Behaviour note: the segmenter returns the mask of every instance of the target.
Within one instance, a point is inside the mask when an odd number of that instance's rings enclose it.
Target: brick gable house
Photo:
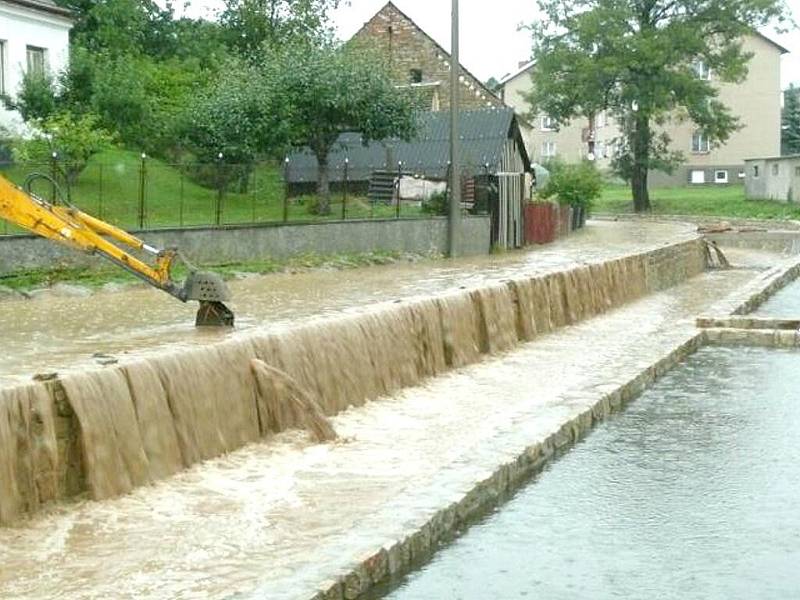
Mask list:
[[[390,73],[397,86],[415,90],[419,108],[429,110],[449,110],[450,80],[450,54],[410,18],[389,1],[385,6],[368,21],[351,39],[350,43],[361,44],[377,51],[386,59]],[[463,109],[474,109],[505,106],[503,101],[492,93],[482,82],[462,67],[460,104]]]

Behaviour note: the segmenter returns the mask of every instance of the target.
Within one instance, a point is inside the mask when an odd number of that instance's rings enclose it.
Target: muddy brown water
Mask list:
[[[705,274],[687,283],[577,325],[540,338],[508,354],[446,374],[336,416],[332,423],[344,441],[331,444],[310,444],[304,436],[291,431],[254,444],[118,498],[59,507],[17,527],[0,529],[0,598],[226,598],[231,597],[308,598],[319,583],[377,546],[404,533],[404,524],[451,500],[457,489],[498,464],[506,450],[557,426],[570,411],[570,399],[577,394],[591,394],[659,357],[693,331],[693,316],[748,281],[753,273],[736,271]]]
[[[435,261],[338,271],[320,271],[252,277],[231,282],[233,300],[230,304],[237,316],[237,329],[232,333],[198,330],[193,327],[195,306],[182,304],[161,292],[142,287],[119,292],[102,292],[86,297],[61,297],[46,294],[35,300],[0,302],[0,329],[3,343],[0,352],[0,383],[27,379],[34,373],[97,365],[92,355],[99,352],[116,356],[210,343],[254,329],[281,328],[309,317],[359,311],[366,307],[397,299],[437,293],[465,286],[472,287],[527,274],[542,273],[584,263],[604,260],[694,237],[693,226],[677,224],[642,224],[597,222],[578,234],[550,246],[507,254],[446,261]]]
[[[134,498],[147,497],[146,489],[168,489],[175,477],[154,486],[150,485],[204,461],[236,451],[298,424],[296,412],[275,410],[300,390],[327,416],[381,397],[385,399],[451,369],[473,364],[483,355],[497,354],[570,324],[576,324],[645,295],[674,269],[689,277],[702,271],[702,253],[695,243],[673,264],[654,266],[641,256],[607,259],[664,243],[660,235],[693,237],[686,228],[632,230],[627,226],[604,225],[563,246],[559,255],[552,250],[467,261],[446,266],[419,265],[345,273],[316,273],[284,278],[294,286],[325,281],[305,304],[294,305],[301,288],[275,286],[272,277],[241,281],[240,298],[254,321],[235,334],[190,333],[172,339],[183,351],[164,353],[154,337],[159,353],[138,352],[149,338],[132,335],[126,311],[115,322],[121,338],[109,344],[129,343],[137,358],[101,370],[66,369],[59,382],[63,402],[44,406],[39,384],[1,390],[0,519],[9,522],[65,494],[61,477],[71,452],[57,439],[67,425],[75,428],[82,480],[74,484],[97,502],[134,491]],[[240,568],[270,551],[241,548],[215,568],[202,559],[218,532],[206,531],[199,551],[184,537],[173,542],[200,561],[188,571],[185,565],[174,588],[161,560],[145,559],[146,536],[173,523],[168,519],[146,525],[145,537],[127,528],[140,518],[99,504],[57,508],[67,514],[33,521],[17,537],[32,544],[32,555],[50,555],[46,545],[53,543],[59,567],[47,597],[110,593],[101,580],[110,573],[93,550],[119,555],[121,547],[106,537],[115,525],[102,520],[112,514],[126,524],[117,543],[140,547],[125,560],[145,560],[140,570],[123,575],[134,580],[144,576],[143,587],[125,587],[135,597],[146,597],[153,588],[158,594],[219,595],[229,576],[237,584],[250,579]],[[208,519],[221,510],[227,519],[254,516],[253,532],[233,527],[231,535],[268,534],[267,521],[281,518],[278,507],[259,513],[257,497],[271,482],[259,478],[252,490],[244,480],[209,495],[207,486],[197,488],[197,519]],[[721,290],[754,277],[754,269],[699,277],[681,287],[677,297],[694,311],[711,305]],[[34,592],[41,574],[35,571],[0,573],[0,591],[25,597]],[[471,394],[484,395],[509,377],[507,368],[492,384],[464,382],[455,398],[469,408]],[[339,318],[308,321],[300,327],[285,328],[289,315],[304,314],[343,313]],[[355,480],[336,492],[335,497],[361,501],[370,490]],[[4,564],[20,566],[16,545],[0,532],[0,549]],[[395,423],[400,429],[422,427],[432,406]],[[325,535],[312,525],[285,522],[294,537]],[[661,324],[670,314],[651,300],[652,313],[636,325]],[[562,348],[549,360],[562,361],[587,354],[583,346]],[[250,366],[255,358],[272,367],[257,383]],[[69,564],[79,565],[80,577],[69,583],[60,571]],[[303,464],[303,453],[288,449],[290,473]],[[252,314],[285,315],[259,327]],[[69,366],[82,365],[80,350],[62,356]],[[187,572],[213,579],[186,587]],[[40,529],[41,524],[55,517],[57,537]],[[428,400],[432,405],[451,392],[440,389]],[[145,291],[137,290],[117,297],[128,302]],[[177,515],[162,504],[153,516]],[[275,493],[292,494],[277,478]],[[352,459],[364,462],[356,439]],[[242,516],[229,511],[253,501]],[[307,507],[309,519],[325,519],[311,507]],[[401,304],[386,302],[388,296],[411,299]],[[94,510],[105,516],[89,525]],[[609,243],[598,252],[595,245],[604,238]],[[755,267],[763,259],[745,254]],[[229,493],[238,489],[245,495],[237,500]],[[177,492],[192,496],[191,485]],[[81,576],[94,583],[85,590]],[[72,412],[65,426],[65,408]],[[433,299],[420,296],[440,291]],[[596,341],[614,345],[613,338]],[[71,516],[82,515],[78,526]],[[43,534],[45,547],[35,539]],[[233,459],[231,470],[242,466]]]

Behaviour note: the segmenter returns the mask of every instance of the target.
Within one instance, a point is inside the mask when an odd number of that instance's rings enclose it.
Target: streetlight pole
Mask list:
[[[461,189],[459,145],[459,130],[458,126],[460,78],[459,39],[459,0],[452,0],[451,50],[450,71],[450,194],[448,229],[448,255],[454,258],[457,254],[457,242],[459,227],[461,203]]]

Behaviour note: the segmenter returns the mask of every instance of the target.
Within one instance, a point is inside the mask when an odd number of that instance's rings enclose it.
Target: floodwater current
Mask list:
[[[381,303],[418,296],[425,296],[463,287],[471,288],[515,277],[550,272],[585,263],[606,260],[694,237],[694,227],[682,224],[615,223],[598,221],[572,236],[546,247],[497,255],[458,259],[454,261],[425,261],[351,270],[318,271],[248,277],[230,282],[233,300],[230,304],[237,316],[237,326],[234,332],[198,330],[193,325],[196,305],[183,305],[160,291],[141,287],[77,297],[48,294],[32,300],[0,302],[0,327],[3,337],[3,348],[0,352],[0,384],[27,379],[34,373],[97,366],[91,355],[99,352],[121,357],[130,353],[157,352],[166,348],[187,347],[210,343],[253,330],[278,329],[310,317],[358,311]]]
[[[795,442],[800,420],[796,399],[800,383],[800,352],[759,349],[705,348],[654,386],[619,415],[599,426],[590,436],[552,464],[506,506],[469,530],[388,596],[393,600],[556,598],[702,600],[755,599],[788,600],[800,597],[800,466],[800,446]]]
[[[800,315],[800,281],[795,281],[776,293],[776,294],[754,312],[755,316],[761,317],[778,318],[798,318]]]
[[[696,333],[693,318],[750,281],[756,274],[748,269],[707,273],[603,315],[544,336],[516,350],[440,376],[340,414],[331,420],[340,440],[329,444],[310,444],[299,431],[272,436],[116,498],[62,505],[13,527],[0,528],[0,597],[70,600],[81,598],[264,598],[290,600],[310,598],[321,583],[381,545],[405,535],[409,526],[450,502],[531,443],[558,429],[565,419],[595,402],[600,394],[631,379]]]

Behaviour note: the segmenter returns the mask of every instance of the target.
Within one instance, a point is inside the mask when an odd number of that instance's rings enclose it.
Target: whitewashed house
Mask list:
[[[57,5],[51,0],[0,0],[0,92],[13,97],[17,92],[25,73],[31,71],[46,71],[57,73],[67,65],[69,50],[69,33],[73,22],[69,11]],[[0,125],[11,130],[18,129],[21,124],[20,116],[0,106]]]

